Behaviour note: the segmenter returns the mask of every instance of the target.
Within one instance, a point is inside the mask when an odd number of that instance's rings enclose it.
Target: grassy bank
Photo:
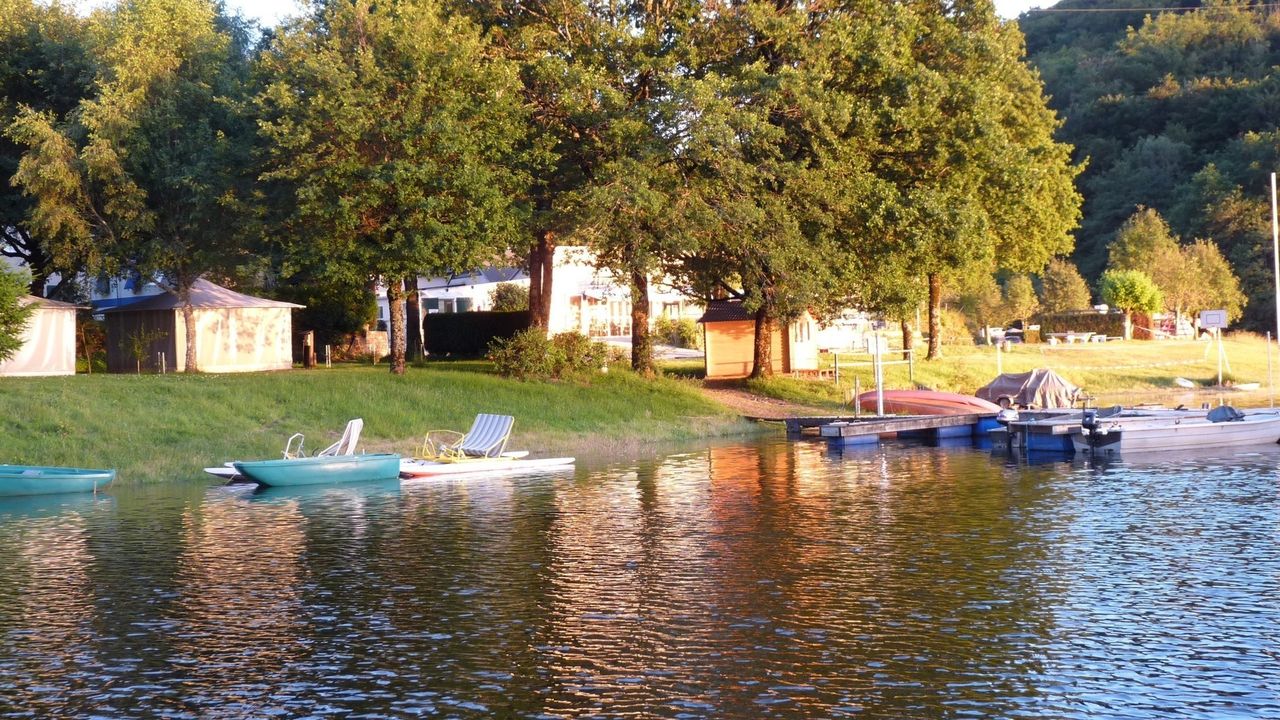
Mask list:
[[[1007,352],[1000,352],[1000,366],[1004,372],[1022,372],[1037,368],[1051,368],[1083,389],[1100,405],[1154,402],[1196,404],[1221,400],[1244,408],[1269,405],[1267,348],[1264,338],[1244,333],[1228,335],[1223,343],[1225,357],[1224,378],[1234,384],[1259,381],[1261,388],[1253,393],[1217,389],[1217,345],[1209,341],[1138,341],[1058,345],[1037,344],[1015,345]],[[915,362],[914,386],[970,394],[997,375],[997,350],[992,346],[945,347],[942,359]],[[750,384],[753,391],[773,397],[839,409],[849,398],[855,375],[863,391],[873,388],[870,367],[842,368],[840,386],[830,381],[807,381],[779,378]],[[905,364],[885,367],[886,388],[909,388],[913,386]],[[1177,376],[1194,381],[1198,389],[1189,390],[1174,384]],[[1275,375],[1280,376],[1280,352],[1273,346],[1272,359]],[[868,360],[868,356],[846,356],[841,363]]]
[[[543,452],[571,452],[602,444],[623,448],[652,442],[750,432],[753,427],[702,396],[693,383],[674,379],[646,381],[624,371],[600,376],[590,384],[518,382],[497,377],[482,363],[450,363],[410,369],[404,377],[391,376],[385,365],[234,375],[81,375],[57,378],[0,378],[0,463],[41,464],[119,468],[122,483],[202,477],[200,468],[231,459],[277,457],[288,435],[305,432],[309,450],[317,450],[334,441],[349,418],[364,417],[364,450],[410,453],[429,429],[465,429],[478,411],[516,415],[513,446]]]

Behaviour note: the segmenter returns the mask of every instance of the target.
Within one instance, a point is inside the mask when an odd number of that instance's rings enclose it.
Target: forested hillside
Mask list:
[[[1066,121],[1058,136],[1076,147],[1076,160],[1088,160],[1079,184],[1086,199],[1075,258],[1087,279],[1096,279],[1108,263],[1108,244],[1140,205],[1157,210],[1184,244],[1211,238],[1229,261],[1249,298],[1243,324],[1260,331],[1276,327],[1271,255],[1269,173],[1276,169],[1280,138],[1280,7],[1240,0],[1062,0],[1054,9],[1079,12],[1031,12],[1020,18],[1031,60],[1040,70],[1053,106]],[[1188,8],[1180,11],[1161,9],[1151,14],[1095,11],[1133,7]]]

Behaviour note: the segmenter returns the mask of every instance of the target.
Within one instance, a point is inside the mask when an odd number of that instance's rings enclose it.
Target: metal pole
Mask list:
[[[1280,218],[1277,213],[1277,183],[1276,172],[1270,173],[1271,189],[1272,222],[1273,240],[1273,271],[1277,290],[1276,297],[1276,303],[1277,313],[1276,320],[1278,331],[1276,340],[1280,340]]]
[[[856,373],[853,381],[854,403],[854,416],[856,420],[860,415],[860,378]]]
[[[877,416],[884,416],[884,404],[883,371],[880,337],[876,336],[875,352],[873,359],[875,377],[877,389]]]
[[[1002,357],[1001,342],[997,342],[995,345],[996,353],[997,375],[1002,375]]]
[[[1218,353],[1218,387],[1222,388],[1222,369],[1223,351],[1221,333],[1221,328],[1215,328],[1215,333],[1217,337]]]
[[[1270,399],[1270,407],[1275,408],[1275,402],[1274,387],[1272,369],[1271,344],[1271,334],[1268,330],[1266,334],[1267,345],[1268,383]]]
[[[327,368],[331,367],[331,346],[327,344],[325,348],[325,363]]]
[[[840,378],[839,355],[838,353],[833,353],[834,379],[835,384],[838,388],[840,384]]]
[[[907,356],[909,368],[909,381],[914,389],[914,348],[912,348],[907,350]]]

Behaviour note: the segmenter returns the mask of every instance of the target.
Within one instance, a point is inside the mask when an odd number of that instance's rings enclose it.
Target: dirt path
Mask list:
[[[746,417],[773,420],[781,420],[789,417],[808,416],[830,416],[838,414],[830,409],[817,408],[761,396],[750,393],[740,388],[704,385],[702,390],[705,395]]]

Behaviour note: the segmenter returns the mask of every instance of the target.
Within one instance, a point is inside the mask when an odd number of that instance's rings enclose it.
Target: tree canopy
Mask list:
[[[36,306],[25,304],[21,301],[27,294],[28,275],[24,272],[11,271],[0,265],[0,362],[10,359],[23,346],[23,333]]]
[[[269,143],[263,177],[290,200],[279,226],[284,237],[307,239],[287,246],[291,259],[342,282],[381,280],[387,288],[393,326],[392,372],[404,373],[406,351],[403,279],[480,267],[516,241],[522,227],[520,203],[526,182],[515,156],[525,128],[515,67],[496,57],[478,27],[464,17],[447,15],[435,0],[402,0],[386,3],[356,2],[315,3],[301,21],[283,29],[261,62],[269,81],[260,98],[263,134]]]
[[[1087,279],[1096,279],[1107,264],[1110,242],[1138,208],[1152,209],[1166,219],[1174,236],[1203,239],[1216,245],[1236,276],[1247,299],[1241,313],[1245,327],[1261,330],[1275,327],[1274,279],[1270,270],[1269,193],[1267,173],[1280,162],[1280,136],[1276,131],[1280,102],[1280,16],[1264,4],[1234,0],[1142,0],[1126,3],[1135,13],[1028,13],[1020,18],[1032,59],[1043,75],[1053,106],[1067,119],[1059,136],[1076,147],[1076,161],[1088,163],[1080,182],[1086,203],[1074,257]],[[1062,0],[1054,9],[1093,8],[1097,0]],[[1199,8],[1193,12],[1174,12],[1173,8]]]
[[[14,179],[34,201],[29,225],[47,246],[58,267],[83,267],[91,273],[132,271],[153,279],[180,297],[186,321],[186,370],[196,372],[196,335],[189,293],[194,282],[210,270],[235,264],[240,237],[234,232],[236,200],[243,197],[255,129],[246,111],[248,68],[246,33],[220,14],[212,0],[135,0],[98,12],[92,17],[97,96],[80,100],[72,112],[60,117],[55,109],[22,108],[9,134],[27,148]]]

